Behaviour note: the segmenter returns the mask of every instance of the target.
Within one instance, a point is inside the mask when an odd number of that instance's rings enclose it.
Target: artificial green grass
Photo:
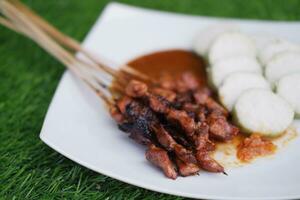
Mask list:
[[[64,70],[63,66],[30,41],[0,26],[0,199],[165,199],[182,199],[182,198],[153,192],[126,184],[89,170],[65,158],[51,149],[41,142],[38,136],[50,101],[60,78]],[[280,20],[300,20],[300,0],[255,0],[249,1],[237,0],[122,0],[119,2],[156,9],[198,15]],[[106,0],[42,0],[27,0],[24,2],[32,7],[48,20],[64,32],[77,39],[82,40],[93,24],[104,7],[110,1]]]

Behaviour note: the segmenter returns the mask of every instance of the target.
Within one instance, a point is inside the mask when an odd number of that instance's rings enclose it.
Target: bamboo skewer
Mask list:
[[[9,21],[2,17],[0,17],[0,24],[1,24],[9,29],[10,29],[18,33],[19,33],[23,32],[19,30],[18,27],[16,27]]]
[[[1,24],[8,28],[26,36],[34,41],[56,58],[93,89],[94,91],[97,90],[98,95],[108,103],[110,99],[105,95],[103,90],[108,90],[108,85],[104,83],[102,79],[97,76],[87,68],[93,68],[98,73],[100,69],[114,77],[117,81],[113,89],[121,93],[122,93],[125,87],[121,85],[127,83],[132,78],[138,78],[144,80],[151,81],[147,76],[127,66],[124,67],[121,73],[114,69],[102,64],[97,59],[84,49],[80,45],[77,41],[63,34],[40,17],[19,1],[15,0],[14,1],[0,0],[0,10],[6,18],[0,16],[0,24]],[[82,60],[75,56],[67,50],[65,48],[83,53],[87,57],[89,62]]]
[[[112,103],[110,99],[104,93],[102,86],[106,85],[100,81],[102,80],[96,80],[103,84],[98,85],[92,77],[86,73],[82,71],[83,64],[75,59],[73,55],[72,55],[60,46],[52,39],[39,29],[29,20],[20,12],[6,1],[0,1],[1,8],[2,12],[7,18],[11,20],[11,22],[3,18],[0,18],[0,23],[9,28],[25,35],[33,40],[37,43],[43,48],[60,61],[68,68],[77,76],[81,79],[90,87],[108,104]]]
[[[82,47],[79,42],[65,35],[59,31],[53,26],[51,25],[39,16],[33,11],[25,5],[19,1],[15,0],[11,2],[20,10],[25,14],[42,29],[47,33],[57,40],[59,42],[69,48],[78,52],[80,52],[88,58],[100,68],[111,75],[116,77],[119,73],[102,63],[95,57]],[[125,72],[127,74],[144,80],[151,81],[147,76],[142,73],[135,70],[126,65],[122,66],[121,71]]]

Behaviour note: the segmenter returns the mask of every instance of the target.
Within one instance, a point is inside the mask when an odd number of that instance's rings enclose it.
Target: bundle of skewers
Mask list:
[[[175,179],[178,175],[187,176],[198,174],[201,169],[211,172],[226,174],[224,168],[210,155],[215,149],[215,141],[227,142],[239,133],[239,129],[228,121],[229,115],[227,111],[215,101],[212,92],[198,81],[197,77],[187,71],[178,77],[173,77],[167,74],[162,75],[159,80],[154,80],[139,72],[125,65],[118,70],[106,65],[87,51],[76,41],[60,32],[19,1],[12,1],[0,0],[0,7],[1,13],[0,24],[26,36],[34,41],[61,62],[76,76],[81,80],[105,102],[112,117],[118,125],[119,129],[125,132],[138,143],[146,146],[146,159],[161,169],[168,178]],[[114,80],[112,86],[103,79],[103,75],[111,76]],[[76,56],[76,53],[82,53],[81,57]]]

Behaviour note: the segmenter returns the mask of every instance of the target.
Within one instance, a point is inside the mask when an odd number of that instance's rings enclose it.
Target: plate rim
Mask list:
[[[53,101],[58,94],[59,88],[62,87],[62,83],[68,75],[73,76],[67,69],[61,77],[55,91],[50,103],[46,114],[43,122],[39,137],[44,143],[55,151],[78,164],[95,172],[129,184],[138,187],[156,192],[161,193],[172,195],[197,199],[198,198],[209,199],[236,200],[245,200],[249,199],[254,200],[261,199],[261,197],[244,197],[240,196],[224,197],[213,195],[190,194],[190,193],[171,190],[162,188],[149,184],[137,181],[115,174],[111,171],[104,169],[99,170],[99,166],[94,166],[91,164],[85,162],[66,152],[45,137],[43,133],[47,119],[48,113],[53,105]],[[122,3],[114,2],[109,2],[103,9],[89,31],[86,35],[82,43],[84,45],[89,36],[93,31],[96,27],[96,24],[102,21],[103,17],[107,15],[108,12],[117,8],[120,9],[133,9],[137,10],[141,12],[151,12],[159,14],[172,16],[194,18],[204,18],[210,20],[220,20],[229,21],[227,20],[238,22],[244,21],[258,23],[264,23],[281,24],[300,25],[300,22],[294,21],[274,21],[270,20],[248,19],[217,17],[204,16],[194,15],[190,15],[182,13],[178,13],[165,11],[156,10],[142,7],[134,6]],[[300,192],[299,195],[290,195],[271,197],[265,197],[262,199],[271,200],[294,199],[300,198]]]

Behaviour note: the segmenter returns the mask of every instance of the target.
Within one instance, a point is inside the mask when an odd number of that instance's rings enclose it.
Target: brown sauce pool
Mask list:
[[[208,84],[207,83],[207,78],[205,68],[204,60],[192,52],[178,49],[173,49],[175,50],[170,50],[157,52],[146,55],[133,60],[128,63],[128,65],[137,70],[145,74],[154,79],[159,77],[162,73],[166,72],[171,75],[178,76],[184,72],[189,71],[195,74],[199,77],[199,82],[204,85]]]
[[[159,78],[161,74],[165,72],[174,76],[178,76],[184,72],[189,71],[197,75],[199,79],[200,84],[207,87],[207,77],[205,67],[205,63],[203,59],[190,51],[176,49],[173,50],[161,51],[152,53],[144,56],[139,57],[129,62],[128,65],[154,79]],[[227,158],[229,154],[236,158],[239,150],[242,144],[246,137],[241,134],[233,139],[233,140],[226,143],[217,143],[217,150],[219,149]],[[227,160],[221,163],[224,165],[226,165]],[[248,154],[245,150],[243,153]],[[249,154],[254,153],[249,151]],[[238,162],[243,162],[243,159]],[[263,155],[257,155],[260,156],[265,156]]]

